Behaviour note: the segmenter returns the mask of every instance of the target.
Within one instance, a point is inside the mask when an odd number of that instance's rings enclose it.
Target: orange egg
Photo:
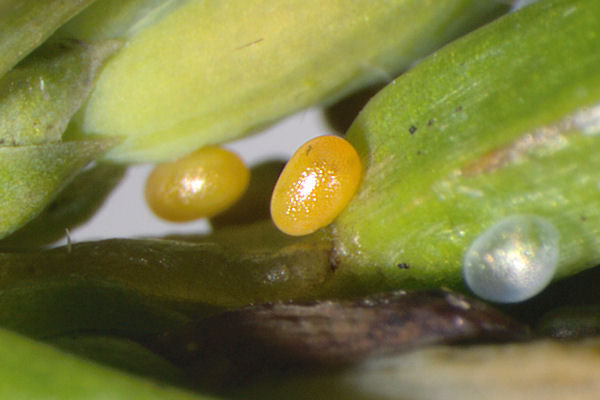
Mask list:
[[[271,200],[271,216],[276,226],[284,233],[295,236],[306,235],[330,224],[341,212],[349,202],[358,188],[362,173],[361,163],[357,152],[349,142],[337,136],[321,136],[307,142],[298,149],[286,165],[275,186]]]
[[[183,222],[216,215],[233,205],[244,193],[248,185],[250,173],[245,165],[237,155],[227,150],[213,146],[208,146],[200,149],[176,161],[160,164],[152,171],[147,180],[145,190],[146,201],[153,212],[158,216],[163,219],[175,222]]]

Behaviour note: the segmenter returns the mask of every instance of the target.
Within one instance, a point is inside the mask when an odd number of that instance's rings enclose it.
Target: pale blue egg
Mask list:
[[[559,258],[559,234],[555,227],[547,220],[538,216],[524,215],[518,215],[505,218],[492,226],[476,238],[466,252],[463,263],[463,276],[467,285],[477,296],[490,301],[502,303],[511,303],[523,301],[532,297],[542,291],[551,281],[556,271]]]

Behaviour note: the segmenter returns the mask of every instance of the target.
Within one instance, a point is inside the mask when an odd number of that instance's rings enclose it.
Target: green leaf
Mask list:
[[[87,332],[83,333],[70,333],[64,336],[54,337],[45,341],[53,346],[83,358],[119,369],[140,376],[169,383],[177,386],[189,384],[189,380],[181,370],[137,342],[128,339],[111,336],[105,336]]]
[[[54,243],[67,235],[67,229],[70,230],[86,222],[98,209],[112,190],[121,180],[125,172],[125,166],[101,163],[93,167],[85,170],[77,175],[71,183],[34,219],[6,238],[0,241],[0,248],[14,251],[18,249],[24,250],[37,248]]]
[[[106,59],[120,47],[119,41],[110,41],[92,45],[73,41],[67,42],[63,41],[40,48],[2,78],[0,80],[0,145],[9,146],[46,143],[59,141],[70,119],[90,93],[94,83],[96,74]]]
[[[79,170],[98,157],[115,144],[115,140],[105,139],[104,140],[55,143],[37,145],[0,147],[0,213],[0,238],[8,235],[37,215],[75,175]]]
[[[8,399],[59,399],[64,400],[87,399],[99,399],[129,400],[138,399],[193,400],[208,399],[208,396],[196,395],[173,388],[108,368],[75,357],[45,345],[4,330],[0,330],[0,373],[3,378],[0,382],[0,397]]]
[[[27,0],[3,0],[0,4],[0,78],[22,59],[45,40],[59,27],[76,14],[96,0],[53,0],[49,1]]]
[[[180,156],[204,145],[234,139],[308,106],[333,100],[361,86],[388,80],[413,62],[451,39],[491,19],[506,10],[507,6],[491,1],[469,0],[399,0],[375,2],[365,0],[343,1],[298,0],[294,1],[262,0],[250,3],[239,0],[232,2],[184,2],[146,23],[128,39],[123,49],[106,66],[89,101],[71,127],[70,135],[115,135],[124,137],[125,141],[106,156],[120,162],[160,161]],[[97,5],[81,17],[100,24],[113,15]],[[77,37],[98,37],[75,19],[72,24],[81,27],[70,32]]]
[[[76,174],[80,169],[115,145],[119,141],[115,139],[102,139],[77,142],[61,142],[61,137],[68,122],[87,97],[93,86],[95,76],[105,59],[121,45],[116,40],[90,45],[79,42],[63,42],[43,47],[30,56],[0,80],[0,179],[0,238],[5,237],[36,216]]]
[[[471,243],[492,225],[513,215],[534,215],[543,218],[559,232],[557,278],[572,274],[600,263],[600,218],[598,196],[600,177],[600,144],[598,140],[600,107],[600,3],[581,0],[549,0],[539,2],[500,19],[450,44],[389,85],[370,101],[349,130],[347,137],[358,149],[366,168],[363,183],[357,195],[335,224],[338,265],[350,285],[366,288],[430,286],[462,287],[461,264]]]
[[[194,242],[178,240],[132,240],[118,239],[85,243],[75,243],[51,250],[22,253],[0,253],[0,325],[37,337],[45,337],[80,331],[117,332],[131,338],[160,334],[165,328],[176,329],[193,318],[201,318],[223,309],[270,301],[293,299],[313,299],[326,292],[334,275],[329,262],[331,242],[323,238],[313,237],[300,240],[279,233],[271,223],[248,226],[233,230],[223,228],[218,233]]]

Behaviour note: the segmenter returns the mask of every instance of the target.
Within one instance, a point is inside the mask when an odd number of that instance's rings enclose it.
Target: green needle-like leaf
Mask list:
[[[581,0],[549,0],[539,2],[500,19],[449,45],[388,86],[369,103],[348,131],[348,139],[356,145],[366,167],[363,183],[357,195],[335,225],[339,269],[352,282],[364,287],[443,286],[462,287],[461,266],[470,244],[492,225],[513,215],[534,215],[544,219],[558,231],[558,278],[573,274],[600,262],[600,223],[598,183],[600,179],[600,123],[600,2]]]
[[[115,141],[105,139],[94,141],[83,141],[21,146],[0,147],[0,237],[4,237],[36,216],[74,176],[77,172],[91,161],[98,157],[115,144]]]
[[[6,238],[0,241],[0,248],[14,250],[29,250],[52,244],[68,234],[67,230],[71,230],[87,221],[100,207],[106,198],[120,181],[124,174],[126,167],[119,165],[101,163],[91,168],[87,169],[77,175],[73,181],[45,208],[41,214],[24,226]]]
[[[77,142],[61,142],[61,136],[68,122],[87,97],[93,86],[95,75],[105,59],[121,45],[116,40],[92,45],[76,42],[62,42],[39,49],[0,80],[0,238],[9,234],[37,215],[56,195],[77,172],[91,161],[97,158],[117,143],[117,139],[102,139]]]
[[[0,80],[0,145],[9,146],[55,142],[59,141],[70,119],[79,108],[92,89],[97,71],[106,59],[120,47],[119,41],[109,41],[91,45],[74,41],[64,41],[40,48],[2,78]]]
[[[53,33],[60,26],[73,16],[96,0],[3,0],[0,4],[0,78],[2,76]]]

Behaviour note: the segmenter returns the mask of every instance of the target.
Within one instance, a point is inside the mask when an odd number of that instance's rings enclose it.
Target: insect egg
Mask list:
[[[506,218],[491,227],[475,239],[467,251],[463,263],[463,273],[466,284],[476,295],[487,300],[502,303],[510,303],[523,301],[534,296],[544,289],[551,281],[557,268],[559,257],[559,234],[555,227],[545,219],[538,216],[518,215]]]
[[[146,201],[153,212],[162,219],[175,222],[183,222],[216,215],[233,205],[244,193],[248,185],[250,173],[245,165],[237,155],[227,150],[214,146],[206,146],[180,159],[158,165],[151,173],[147,180],[145,190]]]
[[[348,204],[358,187],[362,173],[360,158],[352,145],[340,137],[328,135],[315,138],[302,145],[289,160],[276,183],[271,200],[270,210],[273,221],[280,230],[287,234],[295,236],[306,235],[330,224]]]

